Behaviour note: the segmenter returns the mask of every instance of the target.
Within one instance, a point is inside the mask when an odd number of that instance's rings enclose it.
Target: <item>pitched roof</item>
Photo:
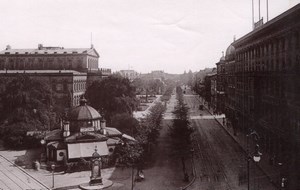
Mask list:
[[[10,73],[14,74],[19,73],[25,74],[23,73],[32,74],[38,74],[42,73],[43,74],[51,74],[64,73],[68,73],[77,74],[86,75],[86,73],[81,73],[77,71],[73,70],[0,70],[0,72],[1,74],[6,73],[10,74]]]

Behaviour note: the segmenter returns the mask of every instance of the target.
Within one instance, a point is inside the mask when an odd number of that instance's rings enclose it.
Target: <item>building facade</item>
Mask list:
[[[119,72],[121,76],[122,76],[126,78],[127,78],[132,81],[133,80],[139,77],[140,75],[139,73],[133,70],[120,70]]]
[[[52,47],[44,47],[43,45],[39,44],[37,49],[13,49],[8,45],[5,50],[0,52],[0,77],[3,80],[21,75],[26,75],[32,78],[36,78],[47,82],[58,96],[57,103],[61,104],[64,107],[71,107],[79,105],[79,99],[84,94],[87,87],[90,84],[94,81],[110,75],[112,70],[108,69],[102,69],[98,68],[98,63],[99,55],[93,47],[89,48],[74,48]]]
[[[225,111],[227,118],[236,124],[237,129],[247,134],[250,129],[257,131],[260,137],[260,144],[263,150],[273,157],[276,163],[283,163],[282,175],[288,178],[288,189],[300,189],[300,175],[295,169],[300,167],[300,71],[300,6],[299,4],[232,43],[228,48],[226,52],[225,63]]]
[[[0,70],[63,70],[75,70],[79,72],[85,72],[94,70],[98,70],[98,63],[99,55],[94,48],[74,48],[52,47],[44,47],[43,45],[39,44],[37,49],[13,49],[8,45],[5,50],[0,52]]]
[[[225,88],[226,84],[225,75],[225,57],[223,54],[218,63],[216,63],[217,69],[216,89],[216,111],[222,113],[224,113],[225,109]]]

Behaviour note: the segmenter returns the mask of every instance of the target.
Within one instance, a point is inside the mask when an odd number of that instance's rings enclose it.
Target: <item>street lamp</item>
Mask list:
[[[192,157],[192,167],[193,175],[194,179],[195,177],[196,173],[195,175],[194,164],[194,152],[195,152],[193,148],[190,150]]]
[[[52,173],[52,188],[54,188],[54,176],[55,164],[53,164],[51,165]]]
[[[256,149],[253,155],[253,159],[255,163],[254,172],[254,177],[256,175],[255,172],[255,168],[260,160],[261,158],[262,153],[259,152],[259,146],[257,143],[255,149]]]
[[[253,159],[254,162],[257,164],[260,161],[262,153],[259,152],[259,146],[257,143],[255,147],[255,152],[253,154],[253,158],[252,157],[250,154],[249,145],[249,136],[254,136],[254,138],[257,142],[259,139],[259,137],[257,133],[255,132],[257,131],[252,131],[250,134],[246,135],[247,139],[247,174],[248,172],[247,176],[248,180],[247,178],[248,184],[247,183],[248,188],[246,189],[250,190],[250,161]]]

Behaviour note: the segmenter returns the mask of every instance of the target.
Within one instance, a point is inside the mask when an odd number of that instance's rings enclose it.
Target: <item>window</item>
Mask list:
[[[64,91],[65,90],[68,90],[68,86],[66,82],[65,82],[63,86]]]
[[[63,89],[63,85],[59,83],[60,84],[56,84],[56,91],[62,91]]]

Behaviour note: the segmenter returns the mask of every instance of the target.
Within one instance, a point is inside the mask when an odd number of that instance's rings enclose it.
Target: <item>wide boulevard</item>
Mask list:
[[[247,174],[247,161],[245,152],[241,148],[223,128],[217,120],[206,109],[202,110],[199,110],[199,106],[201,102],[197,95],[185,95],[184,99],[190,110],[191,125],[195,128],[195,133],[193,134],[194,158],[196,173],[196,181],[187,189],[208,190],[230,190],[235,189],[240,190],[247,189],[248,185]],[[257,166],[256,168],[254,163],[250,161],[250,189],[259,189],[267,190],[275,189],[268,179]],[[218,120],[222,123],[222,119]]]

